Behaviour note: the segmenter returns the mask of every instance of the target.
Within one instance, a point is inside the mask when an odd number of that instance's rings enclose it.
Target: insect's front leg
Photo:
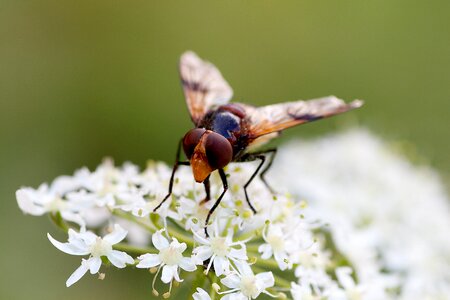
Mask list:
[[[223,191],[219,197],[216,201],[213,206],[209,211],[205,222],[205,233],[206,237],[210,237],[209,236],[207,229],[208,224],[211,216],[220,203],[223,197],[228,189],[228,185],[226,175],[223,169],[219,169],[218,171],[223,185]]]
[[[204,181],[203,183],[204,185],[206,195],[204,199],[200,202],[200,206],[201,205],[207,202],[211,199],[210,194],[210,175],[208,175],[208,176]]]
[[[179,165],[190,165],[189,161],[180,161],[181,148],[182,142],[183,139],[180,139],[177,150],[176,155],[176,159],[173,168],[169,183],[168,193],[160,203],[153,210],[153,212],[156,212],[171,195],[173,186],[174,178],[177,169]]]

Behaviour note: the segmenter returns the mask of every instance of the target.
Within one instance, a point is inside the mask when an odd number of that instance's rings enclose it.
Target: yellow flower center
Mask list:
[[[212,250],[217,256],[224,257],[228,254],[229,250],[229,248],[226,244],[226,238],[222,237],[213,237],[215,238],[211,238],[211,246]]]
[[[177,249],[171,246],[168,246],[170,247],[161,250],[159,254],[159,256],[162,262],[167,265],[171,266],[172,265],[176,265],[180,262],[183,257],[180,251],[180,250]]]
[[[255,298],[257,297],[259,293],[258,289],[256,285],[256,279],[254,275],[246,275],[241,278],[240,287],[241,292],[247,297]]]
[[[93,257],[100,257],[105,255],[109,252],[112,251],[112,246],[109,242],[105,241],[100,237],[96,237],[96,242],[92,245],[90,250]]]

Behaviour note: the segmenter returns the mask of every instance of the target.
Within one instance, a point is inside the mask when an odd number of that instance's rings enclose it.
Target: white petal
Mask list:
[[[337,268],[335,272],[336,274],[337,279],[344,289],[351,289],[355,287],[355,283],[352,277],[351,278],[352,269],[349,267],[339,267],[341,268]]]
[[[97,235],[90,231],[81,232],[80,230],[80,234],[79,232],[78,237],[84,241],[86,245],[92,245],[97,242],[98,237]]]
[[[31,198],[34,191],[32,189],[28,188],[23,188],[16,191],[16,197],[19,208],[25,213],[32,214],[30,215],[38,216],[42,215],[46,212],[44,208],[44,207],[36,205]]]
[[[89,268],[87,264],[84,263],[85,260],[83,260],[81,266],[77,268],[67,280],[66,283],[67,288],[76,282],[87,272]]]
[[[114,229],[111,233],[108,234],[102,239],[107,241],[113,245],[114,244],[116,244],[123,240],[126,236],[128,232],[124,229],[118,224],[115,224]]]
[[[285,262],[288,260],[288,257],[286,253],[284,252],[277,252],[273,254],[276,261],[277,262],[279,267],[282,271],[292,267],[292,264],[289,264]]]
[[[162,274],[161,278],[162,282],[167,283],[171,282],[174,276],[177,269],[177,265],[171,266],[166,265],[163,267]]]
[[[240,292],[238,292],[234,293],[228,294],[221,298],[221,300],[247,300],[249,299]]]
[[[134,264],[134,260],[131,256],[124,252],[116,250],[113,250],[107,254],[107,257],[110,262],[115,266],[119,268],[123,268],[126,267],[126,264]]]
[[[178,282],[180,282],[184,281],[180,279],[177,266],[174,266],[176,265],[170,267],[174,268],[173,272],[174,276],[174,279]]]
[[[97,274],[101,266],[102,262],[101,258],[99,257],[92,257],[87,260],[87,264],[89,267],[90,273],[92,274]]]
[[[211,300],[211,299],[208,293],[201,288],[197,288],[197,292],[192,295],[193,299],[196,300]]]
[[[162,235],[162,230],[160,230],[152,235],[152,242],[156,249],[161,250],[166,248],[169,247],[169,243],[167,239]]]
[[[82,234],[77,232],[72,229],[69,229],[68,234],[68,242],[74,246],[75,247],[82,249],[86,248],[87,250],[88,248],[88,247],[84,239]],[[81,232],[85,232],[85,228],[81,228],[80,231]]]
[[[265,273],[260,273],[255,276],[258,283],[259,287],[263,289],[263,290],[274,285],[274,277],[272,273],[273,272],[263,272]]]
[[[240,284],[240,279],[238,275],[235,274],[231,274],[225,277],[226,278],[221,279],[221,283],[222,283],[229,288],[233,289],[238,288],[239,288]]]
[[[159,255],[155,254],[145,254],[138,257],[138,258],[140,261],[136,267],[139,268],[149,268],[154,267],[160,264],[161,264],[161,259],[160,261]]]
[[[48,233],[47,236],[51,243],[59,250],[68,254],[75,255],[86,255],[90,253],[90,251],[89,251],[86,246],[84,249],[79,249],[81,248],[77,247],[70,243],[62,243],[56,240]]]
[[[179,243],[179,241],[175,238],[173,238],[173,240],[170,245],[172,247],[176,249],[181,253],[182,253],[186,250],[187,246],[185,243]]]
[[[247,260],[248,258],[246,253],[246,249],[245,247],[241,247],[240,249],[231,248],[229,253],[228,256],[234,258],[234,259],[243,260]]]
[[[199,246],[193,250],[194,255],[200,260],[201,260],[201,263],[211,257],[213,254],[212,248],[209,246]]]
[[[225,258],[217,256],[216,255],[213,262],[215,273],[218,276],[220,276],[227,273],[229,270],[229,261]]]
[[[81,226],[81,227],[85,227],[86,226],[86,222],[85,221],[81,216],[80,214],[71,212],[69,211],[61,211],[61,216],[64,220],[68,221],[73,222]]]
[[[253,272],[250,266],[247,262],[241,261],[234,261],[235,264],[237,268],[238,269],[241,276],[248,275],[253,275]]]
[[[209,245],[210,243],[211,242],[207,239],[203,237],[198,233],[194,231],[193,230],[194,240],[201,244],[205,245]],[[203,233],[203,230],[202,231]]]
[[[262,259],[269,259],[272,255],[272,247],[268,244],[263,244],[258,247],[258,252],[261,253],[262,253],[261,256]]]
[[[192,259],[187,257],[183,257],[179,263],[179,266],[184,270],[190,272],[195,271],[197,267],[196,266],[192,260]]]

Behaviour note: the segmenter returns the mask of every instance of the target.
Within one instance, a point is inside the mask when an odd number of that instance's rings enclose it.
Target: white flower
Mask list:
[[[194,239],[202,245],[193,249],[193,259],[197,265],[202,265],[206,260],[210,260],[206,270],[206,274],[212,265],[213,265],[216,276],[220,276],[229,272],[230,266],[229,260],[236,261],[243,260],[247,260],[246,249],[245,245],[243,241],[233,242],[233,230],[229,228],[227,236],[223,237],[218,235],[217,225],[212,233],[215,233],[208,238],[204,238],[194,232]],[[234,247],[239,245],[239,248]]]
[[[426,166],[411,163],[397,151],[399,144],[388,144],[365,129],[355,129],[346,132],[334,134],[310,141],[297,141],[281,148],[272,169],[267,175],[285,174],[279,177],[273,176],[270,181],[280,181],[293,194],[308,200],[312,212],[323,221],[329,223],[328,228],[338,251],[350,261],[358,278],[358,283],[365,287],[364,299],[387,299],[391,297],[385,290],[398,290],[400,294],[392,296],[396,299],[435,299],[450,294],[450,240],[447,236],[450,225],[450,202],[441,179],[435,171]]]
[[[293,299],[296,300],[312,300],[319,299],[318,297],[314,296],[310,286],[308,285],[303,285],[292,282],[291,285],[291,289],[290,291]]]
[[[340,267],[335,270],[335,272],[336,276],[340,285],[342,286],[344,293],[346,299],[351,300],[356,300],[365,299],[364,294],[364,288],[361,286],[356,284],[354,280],[351,276],[352,272],[353,272],[351,268],[349,267]]]
[[[220,282],[232,290],[221,292],[221,294],[227,294],[221,300],[247,299],[254,299],[258,297],[261,293],[270,294],[265,290],[274,285],[274,278],[272,272],[268,272],[260,273],[255,275],[248,264],[244,263],[237,263],[238,272],[229,274],[224,278]]]
[[[317,295],[321,296],[324,290],[328,290],[331,287],[335,286],[336,284],[330,277],[326,272],[326,268],[306,268],[301,265],[296,268],[295,272],[295,276],[299,279],[299,284],[303,287],[311,287],[312,291]]]
[[[207,217],[209,211],[213,203],[212,202],[200,204],[200,201],[196,201],[183,196],[178,199],[178,213],[181,219],[185,219],[185,226],[184,226],[186,230],[199,231],[204,229],[204,224]]]
[[[148,253],[138,257],[139,261],[137,268],[150,268],[158,266],[162,267],[162,273],[161,280],[165,283],[169,283],[174,279],[179,282],[181,282],[178,272],[179,267],[186,271],[191,272],[197,269],[191,258],[183,257],[182,253],[186,250],[187,247],[185,243],[179,243],[176,238],[172,238],[172,241],[169,245],[169,242],[162,234],[163,229],[152,235],[152,242],[156,249],[159,250],[159,254],[152,254]]]
[[[89,270],[91,274],[98,273],[102,263],[101,257],[106,256],[113,265],[119,268],[124,268],[128,264],[134,264],[134,259],[126,253],[118,250],[113,250],[112,246],[120,242],[126,237],[127,233],[123,228],[116,224],[113,231],[102,238],[89,231],[83,231],[78,233],[71,229],[68,230],[69,237],[67,243],[62,243],[56,240],[49,234],[47,235],[51,243],[58,249],[68,254],[84,256],[85,255],[90,255],[87,260],[83,259],[81,265],[69,278],[66,282],[66,286],[70,286],[76,282]]]
[[[125,253],[112,250],[112,245],[127,236],[127,245],[133,245],[135,253],[148,253],[139,257],[138,267],[158,272],[153,278],[153,288],[158,278],[171,285],[163,297],[170,297],[172,283],[180,280],[180,268],[191,272],[199,265],[208,264],[204,271],[215,270],[209,276],[218,281],[222,275],[222,285],[229,289],[220,293],[217,282],[211,287],[226,300],[256,298],[274,284],[274,274],[285,279],[297,277],[291,286],[275,286],[272,291],[289,292],[295,300],[356,300],[387,300],[446,299],[450,291],[450,244],[446,228],[450,228],[449,201],[436,173],[425,167],[417,167],[391,151],[386,145],[365,131],[353,131],[281,148],[267,179],[278,193],[272,195],[257,175],[247,190],[249,198],[257,210],[256,216],[246,203],[243,186],[253,174],[259,162],[233,163],[226,167],[229,189],[212,216],[208,228],[210,238],[204,238],[204,223],[210,209],[224,189],[220,178],[215,171],[210,177],[211,201],[203,203],[205,195],[203,185],[194,183],[190,167],[180,167],[175,176],[172,197],[154,215],[152,211],[166,195],[172,169],[164,163],[153,162],[143,171],[130,163],[117,167],[110,161],[104,161],[93,173],[84,167],[71,176],[59,176],[49,185],[42,185],[37,189],[23,188],[16,192],[18,205],[25,213],[35,215],[54,214],[71,223],[56,223],[64,227],[79,224],[82,230],[70,229],[68,243],[60,243],[49,236],[50,241],[60,250],[75,255],[86,255],[80,266],[66,282],[70,286],[88,272],[97,273],[104,257],[108,258],[114,266],[123,267],[134,260]],[[88,229],[95,228],[97,232],[104,232],[107,224],[123,224],[129,233],[117,226],[115,232],[100,238]],[[209,300],[209,295],[198,286],[192,298],[202,300]],[[169,233],[180,232],[179,240],[165,237],[157,228],[164,228]],[[150,237],[157,251],[148,251]],[[244,245],[250,236],[251,244]]]
[[[78,206],[71,202],[63,199],[60,194],[46,184],[41,184],[37,190],[29,187],[22,188],[16,191],[16,198],[20,209],[25,213],[36,216],[40,216],[46,213],[55,213],[59,212],[64,220],[70,221],[76,223],[81,226],[85,226],[85,222],[78,212],[79,210]]]
[[[287,251],[286,247],[290,240],[289,236],[284,233],[280,224],[269,224],[266,230],[263,231],[263,237],[266,243],[259,246],[258,251],[262,253],[261,258],[264,259],[269,259],[273,255],[278,265],[281,270],[285,270],[288,268],[292,268],[292,263],[289,262]]]
[[[211,299],[208,293],[201,288],[196,288],[197,292],[195,292],[192,296],[194,300],[211,300]]]

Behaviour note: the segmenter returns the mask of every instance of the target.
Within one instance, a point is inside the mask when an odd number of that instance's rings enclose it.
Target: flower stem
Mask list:
[[[142,255],[140,254],[150,253],[155,250],[154,248],[142,247],[133,246],[125,243],[120,243],[113,245],[113,247],[116,250],[123,251],[128,253],[132,253]]]
[[[112,212],[114,215],[119,217],[137,224],[145,229],[150,232],[153,233],[157,231],[157,229],[153,224],[149,223],[147,223],[139,219],[128,213],[115,209],[117,210],[113,210]]]
[[[56,226],[62,230],[66,233],[67,233],[70,228],[70,227],[63,219],[60,213],[58,212],[54,213],[51,213],[49,214],[50,218]]]

